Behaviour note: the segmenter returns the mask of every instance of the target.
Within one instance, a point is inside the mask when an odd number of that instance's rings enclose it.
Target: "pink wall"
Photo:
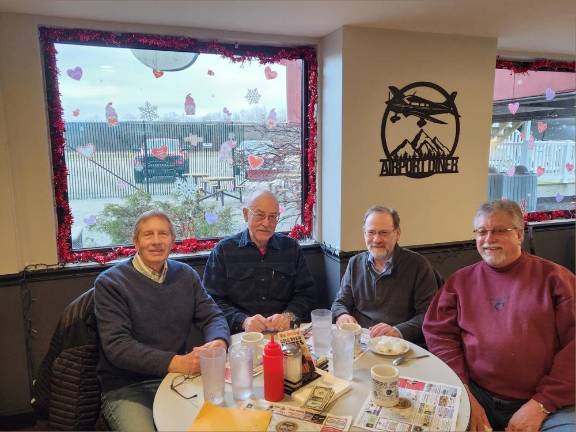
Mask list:
[[[568,91],[576,89],[576,73],[564,72],[549,72],[545,71],[531,72],[524,74],[519,73],[515,75],[513,71],[501,69],[496,69],[494,91],[494,100],[520,98],[529,96],[544,95],[547,88],[551,88],[556,92]]]

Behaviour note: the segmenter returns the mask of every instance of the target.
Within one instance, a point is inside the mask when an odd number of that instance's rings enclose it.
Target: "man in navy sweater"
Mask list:
[[[152,409],[155,393],[163,378],[169,372],[188,374],[199,372],[199,353],[207,348],[221,346],[226,348],[230,340],[230,332],[222,312],[206,292],[196,271],[187,265],[167,259],[176,238],[173,226],[165,212],[150,211],[141,215],[135,225],[133,238],[137,253],[133,258],[120,263],[99,275],[95,283],[95,309],[100,339],[100,350],[98,374],[102,389],[102,411],[112,430],[154,431]],[[206,343],[189,351],[187,340],[191,329],[194,325],[203,333]]]

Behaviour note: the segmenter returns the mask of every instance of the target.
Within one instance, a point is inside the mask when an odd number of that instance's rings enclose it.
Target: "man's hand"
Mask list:
[[[195,350],[185,355],[175,355],[172,359],[168,367],[168,373],[181,373],[189,375],[201,372],[200,371],[199,351]]]
[[[395,337],[402,338],[402,336],[398,330],[391,326],[385,323],[379,323],[370,328],[370,336],[371,338],[384,335],[387,336],[391,336]]]
[[[535,432],[539,431],[542,423],[547,415],[541,409],[538,402],[532,399],[530,399],[516,411],[510,419],[505,431],[522,431]]]
[[[208,349],[212,348],[221,347],[225,349],[226,351],[227,347],[228,349],[226,341],[222,339],[215,339],[215,340],[208,342],[201,346],[193,348],[196,350]]]
[[[470,403],[470,420],[469,431],[473,432],[477,431],[481,432],[485,432],[492,431],[492,428],[489,422],[484,409],[469,389],[467,385],[465,385],[466,391],[467,391]]]
[[[339,326],[342,324],[349,323],[357,323],[356,319],[351,315],[347,314],[343,314],[339,316],[338,317],[336,321],[336,325]]]
[[[247,332],[261,332],[267,329],[269,324],[266,318],[259,314],[246,318],[243,324],[244,330]]]
[[[282,331],[290,329],[290,320],[287,315],[279,314],[274,314],[267,318],[267,329],[271,331]]]

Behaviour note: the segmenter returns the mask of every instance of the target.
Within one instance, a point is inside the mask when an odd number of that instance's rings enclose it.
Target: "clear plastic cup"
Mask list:
[[[355,336],[352,332],[336,329],[332,333],[332,339],[331,343],[332,349],[333,374],[338,377],[347,380],[352,380],[353,376],[353,366],[355,342]]]
[[[231,372],[232,389],[234,400],[246,400],[252,395],[253,385],[253,351],[251,347],[240,343],[236,343],[231,345],[228,351],[228,356]]]
[[[332,323],[332,315],[330,310],[326,309],[316,309],[311,312],[314,353],[318,356],[327,356],[330,351],[330,346]]]
[[[226,361],[226,350],[222,347],[215,347],[201,351],[199,355],[200,359],[200,366],[202,378],[204,397],[204,401],[209,401],[216,405],[221,404],[224,400],[225,365]]]

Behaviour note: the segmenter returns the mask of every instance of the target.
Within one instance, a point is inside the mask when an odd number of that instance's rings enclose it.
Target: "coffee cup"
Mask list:
[[[339,325],[340,330],[352,333],[355,338],[355,348],[354,346],[355,355],[358,355],[361,351],[361,337],[362,329],[360,325],[356,323],[343,323]]]
[[[398,381],[399,377],[399,373],[398,369],[392,366],[382,364],[371,367],[371,375],[372,387],[371,394],[373,402],[377,405],[385,407],[392,407],[398,404],[399,400]]]
[[[247,332],[241,335],[241,344],[251,347],[253,352],[253,366],[255,367],[262,362],[262,347],[264,340],[264,335],[259,332]]]

